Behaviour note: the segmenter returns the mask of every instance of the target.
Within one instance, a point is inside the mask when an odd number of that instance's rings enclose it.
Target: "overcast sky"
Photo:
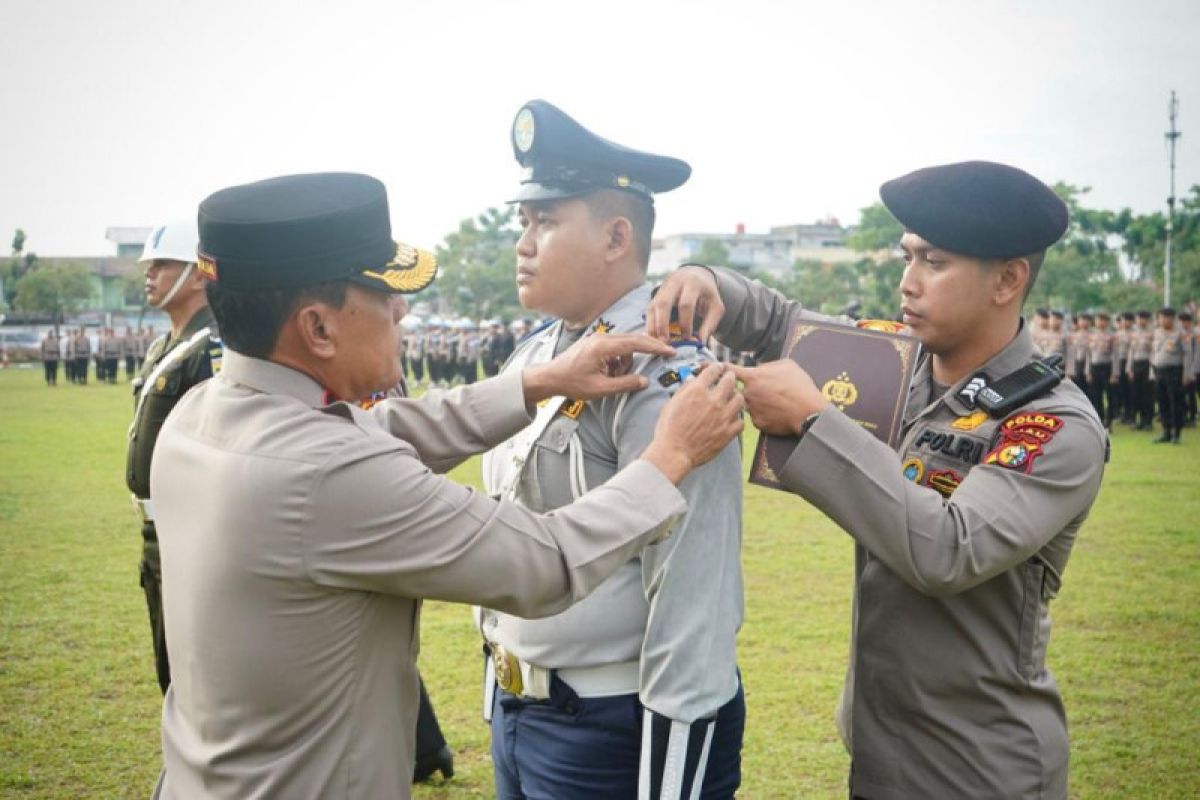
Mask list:
[[[693,165],[693,180],[659,200],[658,234],[732,230],[740,221],[751,231],[833,215],[852,223],[884,180],[925,165],[982,157],[1016,164],[1045,179],[1092,186],[1089,205],[1146,212],[1164,207],[1168,191],[1167,110],[1170,89],[1180,95],[1179,195],[1200,181],[1200,3],[1196,0],[920,0],[676,2],[483,1],[363,2],[224,0],[3,0],[0,9],[0,250],[19,226],[28,233],[27,248],[43,255],[95,255],[113,252],[103,236],[108,225],[150,225],[193,214],[201,198],[224,186],[292,172],[351,170],[372,173],[388,185],[395,236],[423,246],[435,245],[463,219],[510,197],[520,175],[507,137],[512,118],[523,101],[538,97],[554,102],[594,131],[624,144],[684,158]]]

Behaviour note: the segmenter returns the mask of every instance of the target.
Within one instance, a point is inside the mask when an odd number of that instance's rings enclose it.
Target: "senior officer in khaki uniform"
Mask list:
[[[537,621],[491,609],[482,612],[481,629],[495,658],[500,686],[492,702],[492,754],[498,798],[522,798],[729,798],[738,790],[745,707],[736,662],[736,636],[742,620],[740,447],[733,442],[714,461],[692,474],[681,489],[690,506],[668,541],[638,553],[588,599],[558,615]],[[641,330],[652,287],[645,282],[657,195],[677,188],[690,177],[691,167],[681,160],[633,150],[599,138],[552,104],[535,99],[518,110],[512,132],[513,153],[526,172],[516,196],[523,233],[516,245],[518,295],[524,307],[555,319],[523,340],[504,367],[504,375],[546,360],[582,339]],[[657,418],[690,370],[713,359],[699,341],[675,337],[672,357],[638,358],[634,368],[651,379],[647,390],[584,404],[564,398],[543,409],[530,427],[484,456],[486,490],[539,513],[566,506],[637,459],[652,438]]]
[[[426,286],[437,270],[432,255],[392,241],[384,186],[369,176],[339,173],[283,177],[218,191],[200,205],[200,270],[210,278],[208,297],[226,345],[222,372],[181,399],[160,433],[150,479],[163,558],[164,606],[174,672],[163,707],[163,770],[156,797],[408,798],[418,689],[416,670],[420,597],[478,603],[529,616],[556,613],[587,594],[642,547],[663,537],[687,506],[674,484],[717,453],[740,431],[741,400],[731,374],[706,370],[668,404],[644,456],[576,504],[546,516],[480,494],[436,474],[512,435],[530,422],[529,406],[556,395],[591,398],[644,386],[643,376],[610,374],[615,363],[637,352],[670,353],[669,348],[642,336],[596,337],[544,364],[452,392],[378,402],[369,409],[337,399],[365,397],[398,384],[403,294]]]
[[[139,262],[145,264],[144,291],[148,305],[167,314],[171,322],[170,332],[152,343],[138,377],[133,380],[134,417],[128,431],[126,484],[141,522],[142,556],[139,579],[147,602],[157,680],[164,694],[170,682],[170,669],[162,612],[162,575],[158,540],[150,491],[150,468],[158,434],[167,416],[187,391],[220,370],[223,349],[205,296],[205,280],[196,269],[198,240],[197,222],[193,219],[158,226],[148,237]]]
[[[1106,433],[1086,397],[1072,382],[1062,381],[996,417],[973,405],[967,385],[980,376],[989,386],[1031,363],[1037,354],[1020,310],[1046,249],[1060,237],[1067,224],[1067,209],[1048,187],[1021,170],[983,161],[927,168],[883,184],[881,199],[904,227],[905,270],[900,286],[904,322],[925,346],[904,416],[903,440],[895,453],[828,403],[805,372],[788,359],[739,371],[754,424],[769,432],[802,436],[780,476],[785,485],[823,510],[857,541],[852,655],[839,721],[851,756],[850,793],[861,798],[1066,798],[1068,740],[1064,707],[1045,658],[1050,628],[1047,604],[1057,595],[1075,538],[1099,490],[1107,448]],[[763,360],[778,359],[788,331],[809,314],[780,295],[726,270],[687,268],[672,274],[649,311],[649,330],[661,335],[665,311],[681,301],[685,327],[697,305],[706,309],[704,328],[735,348],[754,349]]]

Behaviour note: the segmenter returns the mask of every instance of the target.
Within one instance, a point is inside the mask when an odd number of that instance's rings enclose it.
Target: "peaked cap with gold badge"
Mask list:
[[[223,189],[207,197],[200,205],[198,269],[211,280],[235,290],[276,289],[305,286],[344,278],[367,288],[390,293],[413,293],[431,284],[438,268],[434,255],[392,239],[386,189],[379,180],[359,173],[317,173],[284,176]]]
[[[682,185],[690,177],[691,167],[680,159],[652,154],[625,147],[593,134],[556,106],[542,100],[531,100],[520,109],[514,120],[511,137],[515,158],[524,169],[520,192],[511,202],[563,199],[580,196],[604,188],[626,191],[643,197],[652,202],[654,194],[669,191]]]

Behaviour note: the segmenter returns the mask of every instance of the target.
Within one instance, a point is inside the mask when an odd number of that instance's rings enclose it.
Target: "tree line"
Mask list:
[[[1164,212],[1136,215],[1127,208],[1117,211],[1090,209],[1083,204],[1090,189],[1060,182],[1053,187],[1070,208],[1071,222],[1065,237],[1049,250],[1028,304],[1071,311],[1105,308],[1111,310],[1155,309],[1162,304],[1167,220]],[[862,257],[841,263],[798,259],[785,274],[748,273],[812,309],[836,314],[856,303],[864,316],[891,318],[897,313],[897,288],[904,266],[897,247],[903,229],[880,202],[864,208],[846,244]],[[440,267],[439,280],[412,300],[429,302],[435,313],[480,319],[524,317],[516,295],[514,247],[520,232],[515,224],[515,207],[492,208],[462,222],[436,249]],[[60,320],[84,307],[93,290],[86,266],[76,263],[40,263],[35,253],[24,252],[25,233],[18,229],[13,237],[11,258],[0,262],[0,280],[8,307],[51,314]],[[1183,197],[1174,219],[1172,297],[1179,306],[1200,300],[1200,184]],[[739,268],[720,241],[709,238],[691,259],[700,263]]]

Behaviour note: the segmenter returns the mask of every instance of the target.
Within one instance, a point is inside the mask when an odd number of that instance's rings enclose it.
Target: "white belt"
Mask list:
[[[136,495],[130,495],[135,512],[143,522],[150,522],[154,521],[153,509],[151,500],[138,498]]]
[[[636,660],[626,662],[616,663],[587,668],[563,668],[555,671],[559,678],[569,685],[580,697],[604,697],[638,693],[640,686],[640,662]]]

